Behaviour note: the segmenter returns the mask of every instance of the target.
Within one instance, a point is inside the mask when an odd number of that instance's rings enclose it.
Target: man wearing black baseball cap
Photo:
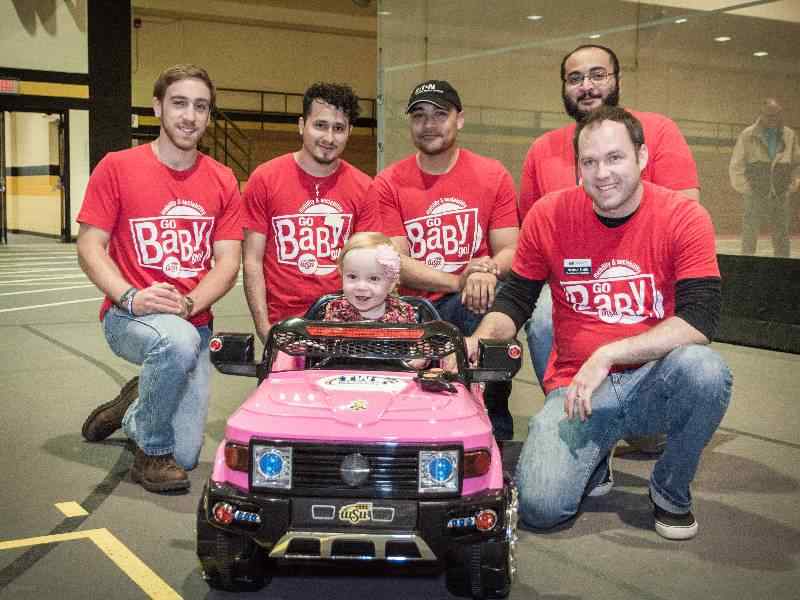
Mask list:
[[[390,237],[403,257],[401,280],[405,293],[426,297],[433,302],[443,319],[454,324],[466,335],[470,335],[492,303],[498,282],[509,272],[519,230],[514,183],[509,173],[498,161],[480,156],[457,145],[457,135],[464,125],[464,111],[459,94],[448,81],[430,80],[413,87],[407,106],[411,136],[417,152],[385,169],[374,180],[367,197],[380,204],[384,233]],[[485,398],[497,439],[512,439],[513,423],[508,407],[510,381],[487,384]]]
[[[453,106],[458,112],[462,112],[462,105],[458,93],[447,81],[439,80],[430,80],[421,84],[414,89],[410,96],[406,113],[411,112],[412,108],[419,103],[424,102],[430,103],[440,108],[447,110]]]

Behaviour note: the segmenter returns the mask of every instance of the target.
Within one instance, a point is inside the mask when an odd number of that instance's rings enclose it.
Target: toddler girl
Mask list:
[[[417,321],[414,309],[411,305],[390,294],[399,282],[400,268],[400,256],[393,247],[389,238],[378,232],[360,232],[351,236],[342,250],[338,263],[342,278],[343,297],[332,301],[326,305],[323,320],[343,322],[360,321],[374,321],[394,323],[413,323]]]

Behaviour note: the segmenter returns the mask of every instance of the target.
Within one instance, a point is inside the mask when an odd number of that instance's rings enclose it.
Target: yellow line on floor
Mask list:
[[[142,561],[123,544],[109,531],[103,528],[94,530],[92,539],[97,546],[151,598],[155,600],[182,600],[181,596],[177,593]]]
[[[83,539],[89,539],[153,600],[182,600],[181,596],[177,593],[153,571],[110,532],[104,528],[97,529],[21,539],[0,542],[0,551],[38,545]]]
[[[85,516],[89,514],[79,503],[73,501],[64,502],[56,503],[55,507],[63,513],[67,517],[76,517]]]

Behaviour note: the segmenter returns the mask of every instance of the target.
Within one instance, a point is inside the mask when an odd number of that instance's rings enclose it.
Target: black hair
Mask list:
[[[614,75],[617,79],[619,76],[620,68],[619,61],[615,53],[609,48],[601,45],[593,44],[587,44],[585,45],[580,45],[564,56],[561,63],[560,70],[560,76],[562,81],[565,81],[566,76],[565,69],[565,64],[570,57],[577,52],[584,49],[594,48],[599,49],[607,53],[611,61]]]
[[[347,117],[350,125],[353,125],[360,113],[359,103],[359,99],[350,86],[345,84],[318,82],[310,86],[305,92],[303,99],[303,118],[307,119],[311,111],[311,106],[315,100],[319,100],[331,105],[342,111]]]

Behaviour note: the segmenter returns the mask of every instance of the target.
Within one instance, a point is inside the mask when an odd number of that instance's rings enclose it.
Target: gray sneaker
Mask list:
[[[598,497],[606,495],[612,490],[614,483],[613,471],[612,464],[614,452],[614,447],[602,462],[599,464],[598,469],[602,469],[605,462],[605,475],[600,482],[590,489],[587,495],[589,497]]]

